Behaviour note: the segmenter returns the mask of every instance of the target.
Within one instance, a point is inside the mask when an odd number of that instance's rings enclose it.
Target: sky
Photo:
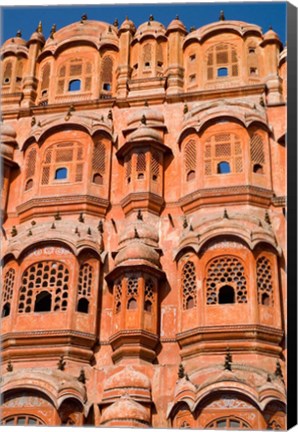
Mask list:
[[[39,22],[42,21],[44,36],[48,38],[52,24],[56,24],[58,30],[67,25],[80,20],[81,16],[86,13],[89,20],[97,20],[112,23],[116,17],[121,25],[127,15],[137,27],[142,23],[147,21],[150,15],[153,15],[155,20],[160,22],[166,26],[178,15],[188,31],[192,26],[196,28],[217,21],[221,10],[224,10],[225,20],[238,20],[259,25],[265,33],[271,27],[277,32],[284,45],[286,41],[286,2],[275,1],[271,2],[242,2],[224,3],[220,2],[208,3],[174,3],[165,1],[160,3],[140,4],[121,4],[96,6],[92,4],[87,5],[25,6],[5,6],[1,6],[1,43],[10,38],[15,36],[17,31],[21,30],[23,39],[28,40],[37,27]]]

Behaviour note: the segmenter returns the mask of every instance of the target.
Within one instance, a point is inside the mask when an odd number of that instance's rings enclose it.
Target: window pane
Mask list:
[[[226,68],[219,68],[217,71],[217,76],[219,77],[223,77],[228,76],[228,69]]]
[[[81,81],[79,80],[73,80],[69,82],[69,86],[68,90],[71,91],[79,91],[81,88]]]
[[[67,169],[65,168],[60,168],[56,170],[55,174],[55,178],[56,180],[65,179],[67,178]]]
[[[37,420],[33,418],[29,417],[28,422],[28,424],[36,424],[37,422]]]
[[[235,428],[239,428],[240,426],[240,422],[236,420],[230,420],[230,427]]]
[[[217,421],[217,427],[220,428],[225,428],[226,426],[226,420],[219,420],[221,421]]]
[[[9,425],[13,425],[14,423],[14,418],[4,421],[4,424]]]
[[[17,421],[17,425],[25,425],[26,423],[26,418],[24,417],[18,417]]]

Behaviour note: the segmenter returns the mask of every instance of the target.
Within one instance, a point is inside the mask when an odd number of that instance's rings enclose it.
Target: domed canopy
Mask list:
[[[72,41],[88,41],[98,45],[100,35],[104,33],[108,30],[109,24],[102,22],[91,20],[86,19],[82,19],[81,21],[73,23],[59,30],[54,33],[54,38],[48,38],[46,43],[45,48],[49,45],[55,44],[60,45],[58,44],[68,43]]]
[[[120,371],[110,377],[106,382],[104,387],[104,391],[112,389],[130,387],[136,387],[146,389],[150,389],[151,387],[149,378],[141,372],[137,371],[131,367],[126,367]]]
[[[142,108],[137,110],[128,116],[127,121],[127,125],[129,126],[136,125],[141,122],[143,118],[145,118],[148,125],[149,124],[164,124],[164,117],[161,111],[156,109],[152,109],[148,107],[144,107]]]
[[[133,22],[134,21],[129,20],[127,16],[125,20],[122,24],[119,31],[121,32],[124,31],[129,31],[134,34],[136,30],[136,28]]]
[[[101,45],[107,45],[105,44],[112,45],[113,45],[118,48],[119,46],[119,42],[116,29],[112,26],[108,26],[108,27],[104,33],[100,36],[100,39]]]
[[[21,33],[19,31],[16,36],[7,40],[3,43],[2,48],[4,48],[10,45],[26,46],[26,41],[21,37]]]
[[[0,126],[1,142],[7,143],[12,142],[10,143],[15,142],[16,136],[16,132],[13,126],[8,124],[1,124]]]
[[[159,259],[160,257],[158,252],[153,248],[147,245],[140,240],[136,239],[129,242],[129,244],[120,250],[115,259],[115,266],[123,266],[130,265],[128,266],[137,265],[146,265],[152,267],[159,268],[160,266]]]
[[[263,42],[274,42],[281,45],[281,42],[277,33],[271,28],[264,34],[263,38]]]
[[[159,22],[154,20],[153,16],[151,14],[148,21],[140,25],[137,30],[135,35],[134,40],[140,40],[144,37],[149,36],[151,36],[155,38],[161,37],[165,37],[166,31],[164,25]]]
[[[167,28],[167,33],[173,31],[180,31],[185,34],[187,34],[187,32],[186,28],[182,22],[181,20],[180,22],[178,15],[174,20],[173,19]]]
[[[156,229],[152,226],[146,223],[142,220],[137,220],[133,222],[126,225],[124,229],[120,235],[119,244],[122,245],[136,238],[136,231],[137,233],[138,239],[142,240],[143,242],[153,246],[157,247],[159,239],[158,233]]]
[[[144,422],[149,424],[150,420],[149,414],[143,406],[135,401],[127,395],[124,395],[117,401],[108,407],[104,412],[101,421],[101,425],[115,420],[121,420],[125,417],[124,423],[128,422],[131,420],[137,421]]]
[[[132,133],[130,137],[130,141],[149,140],[154,140],[160,142],[161,142],[161,137],[159,132],[143,124],[141,126]]]

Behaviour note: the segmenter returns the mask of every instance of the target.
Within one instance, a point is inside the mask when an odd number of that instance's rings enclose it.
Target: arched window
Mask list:
[[[195,178],[196,174],[197,157],[196,144],[195,140],[192,139],[186,143],[184,150],[184,161],[186,177],[186,180],[189,181]]]
[[[234,417],[230,416],[232,417],[225,417],[214,420],[206,426],[206,429],[210,428],[211,429],[251,429],[251,428],[247,422],[239,418]]]
[[[10,315],[12,296],[13,296],[13,291],[15,279],[15,270],[13,269],[9,269],[5,274],[2,286],[2,308],[1,317],[5,317]]]
[[[3,69],[4,70],[3,75],[3,85],[9,85],[11,83],[12,71],[12,63],[11,61],[7,61],[4,66]]]
[[[154,297],[154,284],[152,280],[153,279],[149,279],[145,281],[145,287],[144,306],[144,310],[148,312],[151,312],[152,310],[153,301]]]
[[[195,265],[192,261],[187,261],[184,265],[182,271],[182,282],[183,304],[183,309],[186,310],[192,308],[196,306],[197,295],[196,284],[196,270]]]
[[[78,312],[87,313],[89,312],[89,305],[92,292],[93,278],[93,267],[87,263],[80,266],[78,285],[78,291],[77,310]]]
[[[63,263],[56,261],[43,261],[32,265],[23,273],[21,285],[19,292],[18,311],[20,313],[42,312],[49,311],[66,311],[68,302],[69,271]]]
[[[83,298],[82,298],[78,301],[77,310],[79,312],[84,313],[88,313],[89,311],[89,301],[87,299]]]
[[[34,311],[35,312],[44,312],[51,311],[52,307],[52,294],[47,291],[43,291],[39,293],[38,293],[35,300]]]
[[[94,144],[92,160],[93,179],[93,183],[98,184],[98,185],[103,184],[104,176],[106,169],[106,150],[105,146],[103,142],[99,140]]]
[[[157,180],[159,176],[160,164],[160,157],[158,153],[153,151],[151,157],[151,172],[152,180],[155,181]]]
[[[217,169],[217,173],[220,174],[226,174],[231,172],[230,167],[230,166],[229,162],[224,161],[219,163],[218,162]]]
[[[114,301],[115,307],[114,309],[116,314],[120,312],[121,311],[122,297],[122,288],[121,281],[117,281],[114,286]]]
[[[25,180],[27,180],[25,184],[25,191],[30,190],[33,186],[34,179],[33,181],[33,179],[35,175],[36,163],[37,153],[36,149],[31,149],[28,154],[27,157],[26,163]]]
[[[220,304],[224,304],[235,303],[235,294],[234,290],[231,286],[227,285],[225,285],[219,289],[218,298],[218,303]]]
[[[207,270],[206,285],[206,299],[207,305],[223,304],[228,303],[247,303],[247,283],[244,268],[239,259],[231,256],[224,256],[213,259],[209,265]]]
[[[13,425],[22,426],[33,425],[31,426],[38,425],[45,425],[45,423],[43,422],[38,418],[32,415],[21,414],[19,415],[11,416],[7,417],[1,421],[2,426],[3,425]]]
[[[63,167],[62,168],[58,168],[55,172],[55,180],[58,180],[67,179],[67,173],[68,175],[67,168]]]
[[[273,282],[271,264],[269,260],[265,256],[261,256],[257,261],[256,267],[257,277],[258,302],[258,303],[265,306],[273,306]]]
[[[137,303],[136,299],[132,298],[128,301],[127,305],[127,309],[132,310],[133,310],[137,308]]]
[[[58,184],[57,180],[67,180],[74,183],[83,181],[83,170],[84,148],[81,143],[61,142],[46,149],[43,159],[42,166],[42,173],[41,184],[46,185],[50,183],[54,185]]]
[[[61,65],[58,70],[57,91],[57,95],[61,95],[67,92],[90,91],[92,86],[92,63],[84,58],[72,58],[71,60],[66,62]]]
[[[238,60],[236,48],[232,45],[228,44],[219,44],[212,47],[207,51],[207,79],[212,80],[224,77],[234,77],[238,76]]]
[[[81,80],[75,79],[76,80],[71,80],[69,83],[68,87],[68,91],[72,92],[73,91],[77,91],[81,90]]]
[[[224,77],[228,76],[228,69],[225,67],[220,67],[222,68],[218,68],[217,71],[217,76],[220,77]]]
[[[51,67],[49,63],[48,63],[43,66],[41,74],[41,94],[42,96],[46,96],[48,93],[48,91],[50,83]]]
[[[106,56],[102,59],[101,72],[101,77],[102,89],[106,91],[110,91],[112,90],[113,72],[113,61],[111,57],[110,56]]]
[[[232,173],[241,173],[243,170],[242,144],[240,139],[235,133],[218,133],[208,138],[205,143],[204,155],[205,169],[205,175],[210,175]]]
[[[146,157],[144,153],[138,153],[137,156],[136,168],[137,174],[137,178],[140,179],[144,179],[144,175],[146,170]]]
[[[152,46],[150,43],[146,43],[143,48],[143,61],[144,69],[149,68],[152,66]]]
[[[127,304],[127,309],[132,310],[137,308],[138,287],[138,278],[136,277],[130,277],[127,282],[127,295],[128,299]]]
[[[253,169],[253,172],[259,174],[263,174],[264,172],[265,157],[264,148],[264,144],[262,139],[260,135],[256,134],[255,134],[251,137],[250,144],[250,151],[251,161]]]

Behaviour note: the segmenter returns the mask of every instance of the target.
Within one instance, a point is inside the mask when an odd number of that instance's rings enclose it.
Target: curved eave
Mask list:
[[[132,42],[133,46],[136,43],[140,43],[145,39],[151,39],[167,41],[167,38],[165,33],[153,33],[150,31],[146,32],[145,32],[140,35],[136,34],[133,39]]]
[[[118,52],[119,50],[119,41],[117,41],[106,39],[102,39],[104,40],[100,40],[99,47],[99,51],[109,48],[113,50]]]
[[[167,146],[160,141],[159,141],[149,138],[148,139],[144,138],[139,140],[127,141],[116,153],[117,158],[119,159],[123,159],[128,152],[135,149],[141,149],[147,146],[151,146],[159,150],[163,153],[172,154],[172,150]]]
[[[99,242],[91,239],[80,239],[74,241],[72,233],[66,234],[60,231],[57,234],[56,230],[51,230],[47,226],[47,237],[45,238],[44,230],[29,237],[28,237],[26,232],[13,238],[16,239],[12,241],[4,248],[2,256],[4,260],[10,256],[17,260],[24,254],[34,246],[36,247],[56,243],[68,247],[75,256],[77,256],[84,250],[91,250],[97,253],[98,256],[101,256],[102,252],[101,246]]]
[[[23,57],[28,59],[29,55],[29,51],[27,47],[26,46],[14,45],[9,45],[6,47],[1,49],[0,54],[3,59],[11,55],[16,56],[20,55],[20,53]]]
[[[54,45],[53,47],[54,48],[45,46],[45,51],[49,49],[49,47],[52,53],[52,54],[56,57],[64,51],[68,49],[69,48],[77,46],[89,46],[94,48],[98,50],[100,46],[100,43],[99,38],[93,37],[91,37],[87,39],[85,39],[83,35],[81,36],[75,36],[70,39],[62,41]]]
[[[209,127],[209,124],[214,123],[214,119],[230,119],[231,121],[235,121],[242,124],[246,129],[255,124],[260,124],[266,131],[271,132],[271,131],[266,121],[262,116],[255,113],[249,113],[243,114],[238,111],[228,113],[226,110],[231,109],[228,105],[224,111],[217,111],[209,114],[197,115],[196,118],[189,119],[180,133],[178,139],[178,143],[180,147],[182,142],[187,135],[191,133],[195,133],[200,134],[205,129]]]
[[[38,143],[42,142],[44,138],[53,133],[57,130],[66,129],[68,130],[72,128],[75,129],[80,129],[85,131],[91,136],[98,132],[103,132],[113,142],[115,142],[115,137],[112,132],[112,124],[110,125],[104,122],[99,121],[96,119],[83,117],[75,114],[70,116],[69,120],[65,121],[65,117],[60,116],[55,119],[51,119],[49,123],[40,126],[36,126],[31,129],[29,135],[21,146],[21,150],[24,151],[29,144],[33,141]]]
[[[183,239],[178,248],[174,252],[173,260],[178,261],[181,256],[183,251],[187,249],[191,249],[197,254],[204,249],[206,243],[215,238],[221,236],[228,236],[238,238],[243,241],[252,252],[258,244],[263,243],[268,244],[273,247],[280,257],[282,253],[281,247],[277,246],[276,241],[273,235],[262,230],[251,230],[242,226],[235,224],[229,226],[226,224],[223,225],[205,229],[204,231],[196,231],[187,238]]]
[[[226,33],[233,33],[238,35],[242,38],[248,34],[254,34],[262,38],[262,29],[258,26],[247,24],[244,26],[232,22],[224,21],[220,21],[203,27],[190,33],[185,39],[183,46],[183,50],[190,42],[189,41],[202,43],[207,39],[219,33],[223,34]]]
[[[3,164],[12,167],[10,168],[15,168],[19,169],[20,167],[20,165],[16,162],[14,161],[10,158],[6,156],[3,156],[2,154],[0,155],[2,160],[3,160]]]
[[[157,267],[153,264],[148,262],[144,263],[134,263],[132,262],[136,260],[132,260],[126,264],[117,266],[106,275],[105,279],[109,285],[110,284],[122,274],[126,272],[130,272],[135,271],[135,272],[144,271],[151,273],[156,276],[157,276],[158,279],[164,279],[166,276],[164,271]]]

